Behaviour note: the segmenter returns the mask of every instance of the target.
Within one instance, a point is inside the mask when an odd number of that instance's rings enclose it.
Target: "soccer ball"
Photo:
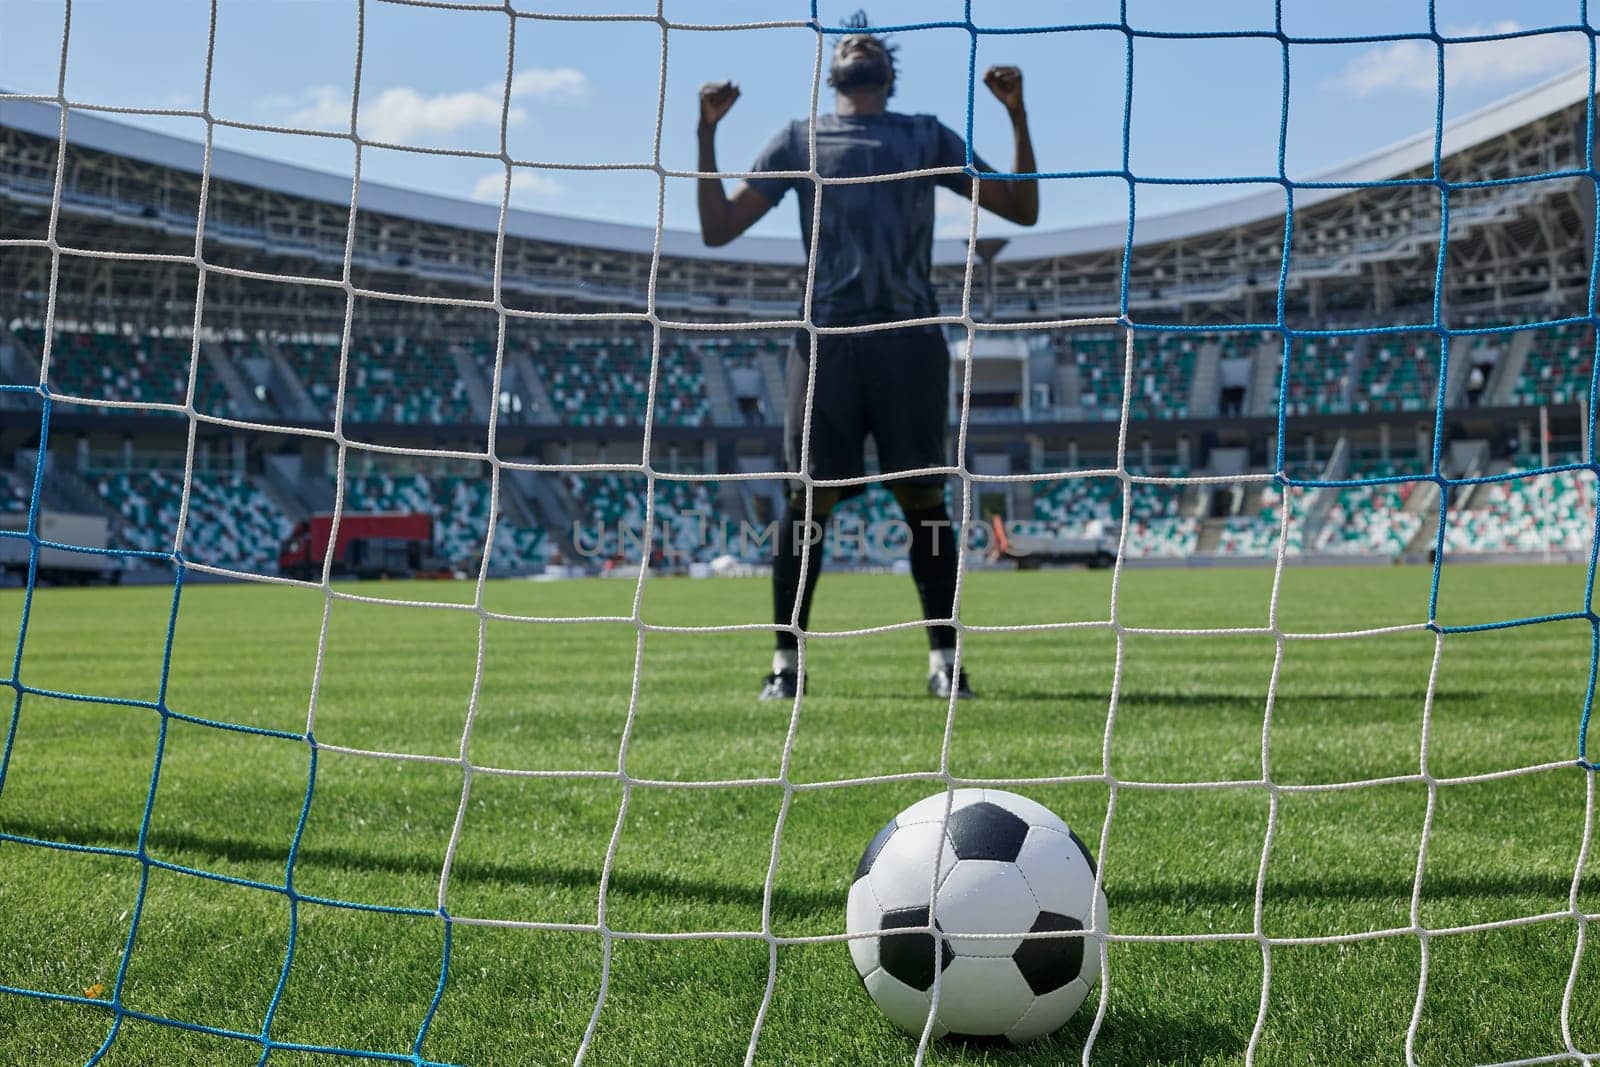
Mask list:
[[[927,926],[936,855],[939,874],[934,926],[942,940],[940,992],[932,1036],[997,1037],[1019,1043],[1053,1033],[1076,1012],[1099,976],[1099,939],[1092,934],[1046,938],[975,938],[962,935],[1089,930],[1096,920],[1103,931],[1107,914],[1104,894],[1095,892],[1095,864],[1084,844],[1058,816],[1040,804],[1008,791],[970,788],[954,791],[948,822],[942,829],[947,794],[940,792],[905,809],[875,835],[861,859],[847,900],[847,930],[854,936],[847,943],[868,995],[895,1024],[920,1036],[932,1005],[936,952],[932,933],[894,933],[898,929]]]

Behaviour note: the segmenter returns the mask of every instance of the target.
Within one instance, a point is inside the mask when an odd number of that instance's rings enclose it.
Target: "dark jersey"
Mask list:
[[[812,321],[823,326],[856,325],[927,317],[939,313],[931,279],[935,184],[965,194],[970,180],[963,173],[824,186],[812,300]],[[963,138],[931,116],[888,113],[873,115],[821,115],[816,118],[817,172],[826,178],[870,176],[966,165],[966,147]],[[808,121],[799,119],[785,126],[757,157],[751,171],[810,171]],[[748,183],[773,205],[792,187],[798,195],[801,236],[810,255],[816,185],[809,178],[754,178]],[[991,169],[975,156],[974,163],[981,171]]]

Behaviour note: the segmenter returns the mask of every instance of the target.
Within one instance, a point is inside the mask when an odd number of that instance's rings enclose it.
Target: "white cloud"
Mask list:
[[[1445,64],[1448,88],[1464,88],[1505,83],[1575,65],[1586,55],[1586,46],[1576,34],[1532,36],[1446,47]],[[1408,40],[1392,42],[1369,49],[1350,61],[1328,84],[1362,98],[1388,89],[1430,94],[1436,93],[1437,49],[1431,41]],[[1503,20],[1490,25],[1447,28],[1443,36],[1452,37],[1512,33],[1524,28],[1514,20]]]
[[[586,95],[589,88],[586,77],[581,70],[570,67],[555,68],[530,68],[514,73],[510,91],[513,98],[530,97],[540,99],[555,97],[579,98]]]
[[[970,200],[940,186],[936,187],[935,206],[935,236],[940,237],[952,237],[967,238],[970,233],[972,208]]]
[[[465,127],[499,125],[503,103],[499,95],[481,91],[465,91],[427,96],[406,86],[384,89],[375,98],[363,98],[358,128],[363,136],[380,141],[408,143],[452,133]],[[522,108],[512,104],[507,113],[508,122],[518,123],[526,116]]]
[[[563,192],[563,187],[557,180],[543,172],[519,168],[512,172],[510,202],[514,206],[527,204],[538,198],[554,196]],[[502,195],[505,179],[503,171],[496,171],[485,175],[475,184],[470,195],[473,200],[498,203]]]
[[[526,120],[528,112],[522,102],[533,100],[582,99],[588,92],[588,81],[582,71],[571,67],[523,69],[512,76],[509,104],[504,99],[504,85],[497,83],[471,89],[428,94],[410,86],[397,86],[363,94],[358,127],[363,137],[394,143],[412,143],[431,140],[470,127],[498,127],[504,106],[507,122],[513,126]],[[284,125],[337,131],[348,127],[351,106],[349,92],[333,85],[314,86],[293,97],[277,95],[264,98],[260,103],[265,111],[283,113]]]
[[[332,86],[319,86],[308,89],[297,97],[275,96],[262,102],[267,110],[277,111],[287,107],[293,109],[282,119],[285,125],[315,129],[343,129],[348,127],[351,110],[349,95]]]

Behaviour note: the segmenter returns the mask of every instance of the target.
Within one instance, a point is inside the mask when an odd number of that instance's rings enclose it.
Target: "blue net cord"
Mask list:
[[[1429,626],[1442,632],[1469,632],[1583,618],[1594,628],[1595,647],[1600,650],[1600,617],[1591,610],[1600,537],[1592,538],[1582,610],[1486,624],[1441,627],[1437,621],[1450,487],[1540,477],[1575,469],[1600,473],[1595,457],[1595,406],[1600,397],[1600,358],[1592,362],[1585,431],[1587,461],[1481,477],[1447,478],[1442,471],[1450,339],[1586,323],[1600,327],[1596,304],[1600,233],[1592,250],[1586,314],[1510,326],[1453,328],[1445,324],[1443,310],[1452,192],[1576,177],[1600,180],[1593,156],[1597,34],[1588,19],[1588,0],[1579,0],[1579,19],[1572,23],[1481,34],[1441,34],[1434,0],[1428,0],[1428,32],[1335,36],[1295,36],[1284,31],[1282,0],[1276,0],[1272,30],[1196,31],[1149,30],[1129,24],[1126,0],[1121,0],[1119,21],[1014,27],[979,25],[973,20],[971,0],[966,0],[963,20],[934,20],[874,27],[867,31],[880,34],[940,29],[964,30],[969,36],[965,126],[968,176],[978,177],[973,151],[979,37],[986,36],[1115,31],[1126,38],[1121,169],[981,173],[982,180],[1117,178],[1128,183],[1128,213],[1120,282],[1119,323],[1124,329],[1183,333],[1276,332],[1282,336],[1283,355],[1279,383],[1277,449],[1274,480],[1282,489],[1365,486],[1430,480],[1439,488],[1440,509],[1428,606]],[[1285,460],[1289,382],[1295,339],[1413,333],[1421,329],[1438,337],[1440,344],[1430,470],[1425,477],[1357,478],[1332,482],[1290,476]],[[1218,185],[1275,184],[1283,188],[1286,200],[1283,250],[1277,282],[1275,321],[1225,326],[1135,322],[1130,305],[1130,279],[1135,242],[1137,191],[1140,185]],[[1426,324],[1337,329],[1291,328],[1286,312],[1297,188],[1350,190],[1431,186],[1440,193],[1440,218],[1431,321]],[[1136,40],[1277,40],[1283,58],[1276,174],[1216,177],[1140,176],[1133,171],[1131,157]],[[1390,43],[1402,40],[1433,43],[1437,60],[1432,172],[1428,177],[1349,182],[1298,181],[1287,176],[1292,45]],[[1443,175],[1446,46],[1571,34],[1584,34],[1589,50],[1584,166],[1528,175],[1452,182]],[[1587,744],[1600,658],[1599,652],[1590,655],[1588,687],[1577,730],[1575,763],[1592,771]],[[858,31],[822,25],[815,0],[810,13],[820,33],[840,34]],[[1600,330],[1596,331],[1596,355],[1600,356]]]
[[[1428,32],[1338,36],[1297,36],[1284,32],[1281,0],[1271,30],[1161,31],[1131,25],[1124,0],[1118,21],[1026,26],[978,25],[967,0],[963,18],[874,27],[876,33],[956,28],[969,34],[965,127],[968,174],[978,178],[972,155],[978,44],[981,37],[1107,31],[1123,34],[1126,65],[1120,169],[983,173],[981,180],[1113,178],[1126,182],[1128,208],[1117,322],[1126,331],[1203,332],[1201,327],[1135,321],[1129,297],[1139,185],[1219,186],[1267,183],[1282,188],[1285,202],[1283,251],[1277,279],[1274,320],[1203,328],[1205,333],[1275,331],[1283,343],[1274,481],[1283,490],[1430,482],[1438,487],[1440,525],[1428,601],[1428,625],[1440,636],[1582,620],[1592,628],[1588,678],[1576,739],[1576,764],[1595,772],[1587,743],[1600,664],[1600,621],[1593,604],[1599,537],[1592,537],[1581,609],[1471,625],[1438,624],[1438,591],[1444,564],[1444,532],[1451,488],[1582,470],[1598,474],[1594,411],[1600,398],[1600,359],[1591,370],[1585,460],[1494,476],[1448,479],[1440,466],[1451,339],[1573,324],[1600,325],[1596,305],[1598,248],[1593,249],[1585,314],[1503,327],[1455,328],[1446,325],[1442,308],[1452,193],[1561,178],[1600,178],[1593,159],[1596,31],[1589,26],[1587,0],[1580,0],[1578,22],[1495,33],[1451,36],[1441,35],[1431,0]],[[26,532],[0,532],[29,543],[29,568],[9,685],[15,693],[0,761],[0,792],[5,785],[26,696],[101,703],[159,716],[159,728],[136,846],[125,850],[0,832],[0,843],[127,859],[140,865],[139,889],[109,1000],[1,985],[0,993],[109,1012],[112,1020],[108,1035],[88,1062],[96,1065],[110,1052],[126,1019],[257,1045],[264,1064],[275,1049],[432,1067],[421,1051],[450,980],[453,921],[447,910],[402,908],[300,894],[295,887],[295,866],[314,798],[319,747],[312,733],[295,734],[184,714],[168,706],[169,674],[187,564],[181,554],[89,549],[42,540],[37,531],[53,400],[49,388],[9,385],[0,390],[40,397],[40,459],[34,473]],[[1295,341],[1312,338],[1409,333],[1421,330],[1439,337],[1440,352],[1430,470],[1420,477],[1390,476],[1324,481],[1289,476],[1285,459],[1288,381]],[[289,934],[283,961],[260,1031],[245,1032],[184,1021],[130,1008],[123,1001],[128,967],[136,948],[150,877],[154,869],[283,896],[290,904]],[[149,854],[148,843],[169,724],[173,721],[306,744],[310,758],[306,786],[281,885],[241,878],[165,861]],[[1297,328],[1289,325],[1286,308],[1297,190],[1357,189],[1433,187],[1440,197],[1440,228],[1431,323],[1344,329]],[[1431,177],[1341,183],[1291,180],[1286,165],[1292,46],[1326,44],[1378,44],[1404,41],[1431,42],[1436,49],[1437,95]],[[1282,54],[1282,87],[1276,174],[1223,177],[1139,175],[1132,170],[1131,139],[1136,42],[1144,40],[1276,40]],[[443,938],[437,984],[409,1052],[386,1052],[288,1042],[271,1037],[295,961],[302,903],[407,917],[439,919]],[[1446,46],[1582,32],[1590,49],[1584,166],[1531,175],[1451,183],[1443,177],[1444,106]],[[35,688],[23,682],[24,653],[41,552],[45,548],[166,560],[175,568],[157,699],[146,701]],[[810,26],[822,36],[848,32],[822,23],[812,0]]]

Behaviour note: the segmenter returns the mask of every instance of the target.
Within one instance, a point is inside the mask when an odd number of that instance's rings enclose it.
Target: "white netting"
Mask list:
[[[1124,792],[1147,791],[1261,789],[1269,799],[1268,825],[1257,871],[1253,927],[1250,931],[1200,934],[1146,935],[1118,934],[1106,915],[1096,914],[1090,935],[1099,940],[1101,969],[1098,1010],[1081,1058],[1089,1064],[1109,1006],[1117,997],[1117,976],[1110,966],[1109,945],[1134,942],[1247,942],[1259,945],[1263,966],[1259,1010],[1244,1058],[1252,1060],[1262,1040],[1270,1001],[1275,949],[1287,946],[1328,945],[1387,938],[1415,939],[1420,944],[1422,965],[1407,1037],[1407,1059],[1413,1059],[1429,981],[1430,945],[1441,937],[1557,921],[1573,922],[1578,935],[1561,1007],[1564,1050],[1521,1062],[1600,1062],[1600,1056],[1580,1049],[1571,1029],[1572,1011],[1590,925],[1597,917],[1580,909],[1580,878],[1593,849],[1596,802],[1594,773],[1574,770],[1573,760],[1566,760],[1471,776],[1439,777],[1431,770],[1429,745],[1435,690],[1447,633],[1434,618],[1421,618],[1409,623],[1342,632],[1288,632],[1279,625],[1279,595],[1290,537],[1292,507],[1281,507],[1271,602],[1264,626],[1182,629],[1127,625],[1121,620],[1119,594],[1124,573],[1121,555],[1113,575],[1107,617],[1089,622],[1008,626],[974,625],[961,620],[960,605],[966,569],[959,570],[954,618],[935,621],[955,627],[958,670],[967,635],[1053,630],[1102,630],[1115,636],[1116,658],[1105,724],[1101,773],[1035,778],[964,778],[952,773],[950,754],[959,711],[953,694],[947,711],[938,766],[919,772],[800,783],[790,779],[796,740],[805,709],[804,698],[797,697],[790,713],[777,774],[767,777],[696,781],[644,779],[628,773],[629,749],[637,718],[643,648],[650,633],[718,633],[774,630],[767,625],[665,626],[646,622],[641,613],[642,597],[651,572],[650,549],[655,530],[656,481],[696,479],[657,467],[652,445],[658,379],[661,373],[663,328],[682,331],[719,331],[791,328],[816,336],[915,325],[934,325],[964,330],[969,348],[980,332],[996,330],[1047,330],[1080,327],[1122,328],[1124,337],[1123,395],[1114,466],[1058,473],[1053,477],[1074,479],[1113,478],[1120,481],[1124,516],[1134,515],[1133,494],[1136,485],[1194,486],[1246,482],[1269,484],[1282,478],[1275,475],[1161,478],[1131,473],[1127,460],[1128,426],[1134,394],[1134,330],[1128,327],[1125,274],[1123,311],[1117,315],[1001,324],[974,317],[972,302],[978,187],[983,180],[1005,180],[975,176],[969,220],[964,292],[960,307],[938,316],[877,327],[825,327],[811,320],[811,292],[815,266],[808,269],[804,304],[798,318],[722,322],[678,321],[662,315],[655,304],[667,179],[709,177],[692,171],[673,170],[662,163],[661,134],[666,105],[666,75],[672,34],[692,32],[732,33],[761,27],[816,30],[811,91],[811,156],[815,159],[815,123],[831,29],[814,20],[780,20],[709,26],[678,24],[669,19],[663,2],[652,16],[549,15],[492,4],[426,2],[422,0],[384,0],[444,10],[505,11],[507,43],[498,153],[477,153],[477,157],[496,161],[505,167],[497,249],[503,250],[513,177],[527,169],[618,169],[616,164],[583,165],[513,158],[508,150],[507,128],[518,36],[543,20],[600,19],[657,26],[661,37],[659,84],[654,135],[648,160],[627,166],[655,174],[658,186],[654,246],[645,305],[640,311],[575,315],[531,311],[509,306],[501,299],[501,261],[497,253],[492,300],[452,300],[380,293],[357,286],[352,268],[363,151],[372,147],[419,153],[442,153],[422,146],[381,142],[362,137],[357,129],[362,97],[361,62],[365,45],[365,2],[357,5],[356,74],[352,88],[349,127],[338,134],[354,148],[354,178],[342,277],[336,280],[305,277],[291,279],[297,284],[342,292],[346,309],[340,349],[332,428],[326,430],[230,418],[200,410],[195,403],[195,386],[201,359],[201,339],[208,277],[222,276],[268,281],[270,277],[247,269],[207,262],[204,245],[212,143],[217,127],[322,136],[323,132],[244,122],[211,112],[212,53],[208,50],[204,96],[199,109],[162,112],[205,120],[206,134],[196,241],[192,255],[166,256],[63,247],[57,236],[67,158],[69,108],[135,114],[155,111],[68,100],[65,90],[72,7],[62,37],[60,77],[53,95],[8,98],[46,102],[62,108],[54,202],[47,236],[43,240],[11,239],[0,242],[5,247],[44,249],[51,259],[51,281],[43,331],[41,389],[49,390],[59,275],[63,256],[136,262],[173,262],[194,266],[199,280],[193,324],[188,393],[181,404],[54,396],[53,403],[167,412],[187,419],[188,433],[183,498],[172,534],[171,551],[181,555],[190,542],[197,432],[204,426],[302,436],[331,443],[336,453],[335,477],[339,488],[333,509],[336,526],[345,509],[346,469],[353,451],[433,461],[446,459],[486,464],[490,472],[491,499],[498,499],[500,482],[508,471],[526,471],[546,478],[572,474],[614,474],[642,476],[646,482],[645,540],[628,614],[555,619],[510,615],[487,608],[484,593],[491,555],[485,551],[470,604],[453,604],[375,598],[332,587],[332,554],[325,559],[321,580],[309,581],[237,571],[207,563],[185,561],[188,569],[253,581],[277,583],[321,592],[323,611],[303,740],[313,749],[378,760],[407,760],[459,766],[465,778],[438,885],[438,914],[442,923],[598,934],[604,946],[599,993],[575,1059],[581,1062],[589,1052],[609,993],[613,945],[624,940],[737,939],[761,941],[768,949],[768,980],[749,1040],[747,1062],[754,1060],[777,982],[779,950],[786,946],[843,940],[843,934],[808,937],[781,936],[775,931],[772,912],[775,879],[784,843],[785,824],[795,797],[802,792],[918,779],[951,792],[962,785],[1021,787],[1076,783],[1103,785],[1109,798],[1099,836],[1100,884],[1110,885],[1114,902],[1118,860],[1108,847],[1119,796]],[[529,464],[503,458],[496,450],[499,411],[491,406],[484,450],[385,447],[353,440],[346,433],[346,403],[355,310],[358,299],[377,298],[492,312],[498,323],[490,396],[499,396],[505,364],[507,322],[522,319],[571,325],[575,321],[647,325],[651,335],[650,389],[641,429],[641,460],[637,463]],[[485,632],[491,621],[524,623],[532,626],[597,622],[631,623],[636,632],[631,694],[615,772],[530,771],[474,764],[469,756],[484,671]],[[668,933],[614,928],[608,920],[607,892],[633,793],[641,789],[735,789],[773,786],[782,790],[782,801],[772,835],[759,928]],[[472,692],[457,758],[450,758],[361,749],[314,742],[320,695],[327,665],[328,631],[334,605],[340,601],[404,605],[417,611],[463,612],[477,619],[478,647]],[[1271,745],[1273,715],[1285,648],[1294,641],[1328,641],[1422,632],[1434,633],[1434,651],[1422,721],[1421,763],[1416,773],[1321,785],[1282,784],[1273,778]],[[1260,776],[1246,779],[1199,781],[1128,780],[1113,773],[1111,751],[1117,724],[1127,638],[1134,635],[1197,636],[1254,635],[1270,638],[1276,647],[1262,726]],[[467,816],[474,777],[493,776],[615,781],[621,788],[621,803],[605,855],[595,923],[519,922],[448,913],[452,867]],[[1276,937],[1267,935],[1263,920],[1265,891],[1281,797],[1287,794],[1330,792],[1401,783],[1424,785],[1428,799],[1411,898],[1409,924],[1325,937]],[[1582,838],[1567,907],[1553,912],[1448,928],[1428,928],[1422,918],[1422,882],[1438,795],[1442,787],[1522,776],[1585,773],[1586,791]],[[958,521],[967,524],[974,514],[974,484],[1040,481],[1037,473],[1008,476],[979,475],[965,467],[972,365],[967,359],[954,452],[956,464],[903,474],[945,474],[961,479]],[[762,480],[780,476],[805,483],[808,518],[812,516],[814,490],[820,486],[849,485],[871,479],[815,480],[805,473],[810,437],[809,401],[799,472],[716,472],[717,480]],[[945,168],[861,179],[832,179],[813,170],[788,176],[812,182],[818,193],[811,223],[814,242],[820,230],[821,204],[827,187],[838,182],[896,180],[964,172],[964,168]],[[799,639],[800,671],[804,674],[808,645],[813,640],[846,640],[864,635],[925,626],[919,622],[832,633],[803,632],[793,619],[790,627]],[[271,1011],[258,1039],[266,1049],[273,1046]],[[927,1052],[932,1016],[914,1056],[919,1064]],[[486,542],[493,544],[498,512],[488,509]],[[214,51],[218,10],[213,1],[208,41]],[[1129,40],[1130,71],[1134,30],[1124,22],[1120,28]],[[726,178],[750,177],[746,172],[724,171],[714,176]],[[982,31],[968,22],[960,25],[975,37]],[[1123,523],[1121,536],[1125,548],[1131,523]],[[1443,38],[1421,36],[1436,43],[1443,56]],[[1275,328],[1286,331],[1281,309]],[[807,553],[802,570],[817,564]],[[1021,933],[989,936],[1010,938],[1031,936]],[[940,988],[936,978],[934,998],[936,1006]],[[1285,70],[1289,43],[1284,39]],[[1132,245],[1131,207],[1128,240]]]

